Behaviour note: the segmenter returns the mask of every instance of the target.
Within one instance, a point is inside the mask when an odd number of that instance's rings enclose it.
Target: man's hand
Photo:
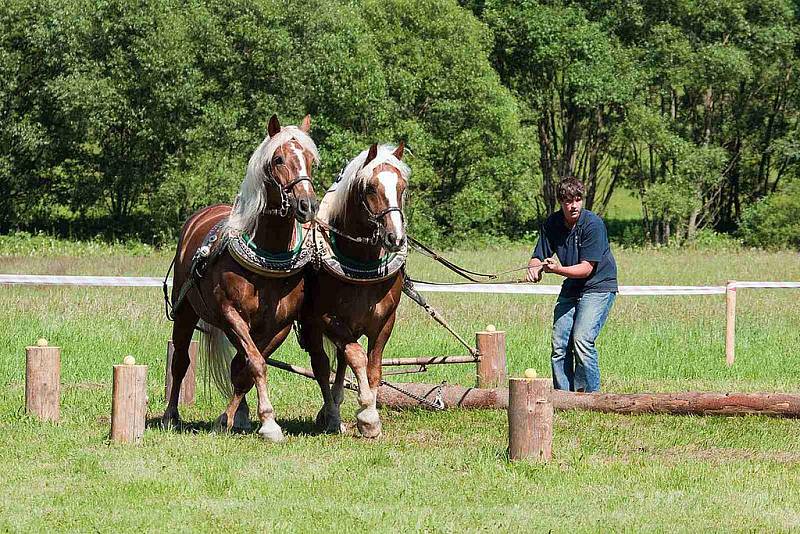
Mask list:
[[[537,258],[530,258],[526,275],[526,280],[529,282],[533,282],[535,283],[540,281],[542,277],[543,265],[541,261]]]
[[[543,264],[543,268],[544,272],[557,274],[561,274],[560,270],[561,268],[560,262],[554,258],[546,258]]]

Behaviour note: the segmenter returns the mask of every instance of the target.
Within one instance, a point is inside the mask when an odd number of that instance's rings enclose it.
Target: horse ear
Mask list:
[[[300,130],[306,133],[308,133],[311,127],[311,120],[310,115],[306,115],[303,120],[300,126]]]
[[[401,140],[399,144],[393,153],[393,154],[398,160],[402,160],[405,146],[404,141]]]
[[[363,165],[362,164],[362,168],[367,166],[377,155],[378,149],[378,145],[377,143],[373,143],[370,147],[367,156]]]
[[[268,126],[268,133],[270,137],[274,136],[281,130],[281,126],[278,119],[276,114],[273,114],[269,121]]]

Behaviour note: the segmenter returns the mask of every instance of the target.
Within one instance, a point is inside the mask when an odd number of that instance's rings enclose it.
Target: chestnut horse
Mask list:
[[[358,383],[358,402],[357,427],[364,437],[377,437],[381,432],[381,422],[375,405],[382,374],[382,353],[392,331],[404,281],[403,267],[407,251],[402,201],[411,169],[402,161],[404,147],[402,143],[397,147],[373,145],[351,161],[322,200],[318,215],[319,227],[328,255],[322,254],[321,269],[307,273],[306,296],[300,319],[301,344],[310,355],[314,373],[321,389],[324,404],[317,417],[317,423],[329,432],[342,432],[340,407],[343,400],[345,363],[352,368]],[[330,362],[326,354],[337,357],[336,374],[332,392],[330,384]],[[358,341],[363,334],[369,339],[367,352]]]
[[[284,257],[301,248],[298,243],[302,230],[297,222],[304,223],[314,219],[318,205],[310,177],[312,167],[319,159],[315,144],[309,136],[310,119],[307,115],[300,126],[282,127],[274,114],[268,123],[268,135],[252,155],[239,193],[233,205],[216,205],[201,209],[189,218],[182,229],[174,262],[175,268],[172,298],[174,309],[172,378],[173,385],[163,420],[164,426],[179,425],[178,405],[180,386],[190,362],[188,350],[194,328],[200,322],[212,375],[220,389],[230,394],[230,402],[218,422],[228,428],[250,426],[245,396],[255,383],[258,397],[259,434],[270,441],[282,441],[283,435],[268,397],[266,359],[286,338],[299,312],[304,292],[303,268],[274,273],[244,267],[241,258],[234,255],[233,242],[246,243],[250,250],[277,257]]]

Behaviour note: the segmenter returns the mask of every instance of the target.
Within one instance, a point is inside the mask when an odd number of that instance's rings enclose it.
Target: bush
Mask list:
[[[787,248],[800,249],[800,180],[794,180],[782,189],[760,200],[744,211],[740,228],[740,233],[746,245],[774,249],[783,249]]]
[[[742,248],[742,240],[728,234],[716,232],[707,228],[697,231],[693,239],[686,242],[686,246],[691,248],[712,251],[736,251]]]

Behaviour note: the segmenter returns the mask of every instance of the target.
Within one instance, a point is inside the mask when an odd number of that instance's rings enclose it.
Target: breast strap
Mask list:
[[[315,226],[314,233],[314,239],[317,267],[323,269],[335,277],[345,281],[353,283],[368,284],[380,282],[388,279],[395,275],[405,264],[408,253],[408,247],[406,243],[401,250],[395,253],[389,253],[374,262],[363,262],[347,257],[336,248],[336,237]]]

